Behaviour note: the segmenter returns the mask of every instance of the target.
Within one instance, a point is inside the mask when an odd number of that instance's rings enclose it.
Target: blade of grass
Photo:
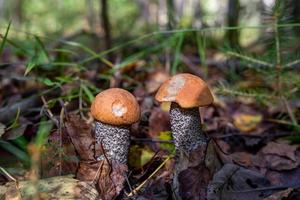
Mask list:
[[[27,65],[26,64],[26,69],[24,75],[24,76],[28,75],[28,74],[33,68],[37,66],[33,61],[29,61]]]
[[[197,46],[198,48],[198,52],[200,59],[200,61],[202,65],[204,68],[204,78],[207,78],[208,70],[206,63],[205,65],[206,61],[206,38],[204,34],[202,34],[199,36],[196,35]]]
[[[50,60],[50,56],[44,44],[40,39],[38,36],[34,36],[34,38],[39,45],[46,56],[48,61],[50,62],[51,58]]]
[[[14,120],[11,125],[7,128],[6,127],[6,131],[14,128],[18,126],[20,124],[18,122],[20,114],[20,108],[18,108],[16,116]]]
[[[93,100],[94,98],[94,96],[92,92],[91,92],[87,86],[81,83],[80,87],[81,87],[83,91],[88,98],[90,104]]]
[[[7,40],[8,34],[10,29],[11,23],[11,21],[10,21],[6,30],[4,37],[3,36],[2,41],[0,47],[0,55],[1,55],[4,48],[5,44]]]
[[[45,121],[45,119],[42,119],[42,120],[39,126],[35,140],[35,142],[34,142],[36,146],[40,147],[45,144],[47,138],[53,126],[53,125],[52,121]]]
[[[177,40],[175,50],[175,56],[173,64],[171,68],[171,72],[172,74],[176,74],[179,63],[181,62],[180,57],[181,51],[183,44],[185,34],[183,33],[179,33],[177,37],[174,38]]]

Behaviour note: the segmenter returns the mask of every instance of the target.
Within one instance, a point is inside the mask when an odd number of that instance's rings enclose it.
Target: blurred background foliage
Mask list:
[[[299,69],[300,1],[294,0],[134,0],[0,0],[0,87],[0,121],[3,125],[6,136],[0,140],[0,147],[12,153],[27,166],[31,165],[27,146],[29,142],[34,143],[38,148],[47,142],[50,130],[55,133],[61,126],[63,110],[74,111],[90,122],[89,106],[95,95],[101,90],[110,87],[122,87],[134,93],[139,98],[141,103],[152,95],[150,110],[157,105],[153,101],[153,95],[158,86],[151,86],[156,73],[162,71],[168,75],[188,71],[205,79],[217,95],[217,105],[226,95],[235,96],[236,104],[259,104],[259,108],[267,108],[270,113],[274,105],[282,104],[284,108],[269,115],[273,122],[284,124],[291,130],[299,130],[299,98],[300,88]],[[169,140],[168,129],[163,129],[152,138]],[[24,98],[35,102],[42,97],[43,101],[38,104],[24,104]],[[167,144],[159,148],[171,151],[173,147]],[[143,153],[148,160],[153,155],[147,151]],[[51,123],[41,116],[45,114],[52,121]],[[263,118],[259,115],[254,119],[261,122]],[[146,118],[141,124],[148,127]],[[26,130],[22,126],[26,117]],[[236,120],[236,127],[240,126],[240,120]],[[21,107],[11,106],[18,102]],[[139,91],[142,87],[146,94]],[[231,113],[226,113],[231,120]]]
[[[63,1],[55,0],[47,0],[43,1],[35,0],[12,0],[10,1],[0,0],[0,20],[3,31],[10,20],[12,23],[11,34],[25,36],[24,33],[42,34],[51,37],[59,36],[72,33],[76,30],[87,30],[100,34],[103,32],[100,21],[103,20],[101,12],[102,6],[105,1],[107,6],[108,16],[111,26],[111,33],[114,38],[128,36],[135,36],[160,30],[189,28],[220,27],[236,25],[243,26],[256,26],[262,23],[264,11],[274,3],[274,0],[254,0],[250,2],[245,0],[225,0],[221,1],[215,0],[188,0],[184,1],[180,0],[138,0],[134,1],[126,0],[112,0],[108,1],[94,0],[67,0]],[[242,36],[238,38],[244,44],[248,44],[259,37],[260,30],[248,30],[246,29],[241,31]],[[289,0],[290,7],[293,11],[291,13],[297,15],[298,2],[294,0]],[[300,16],[293,16],[294,20]]]

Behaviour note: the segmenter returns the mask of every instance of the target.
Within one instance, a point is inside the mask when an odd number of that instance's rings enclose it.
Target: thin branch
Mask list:
[[[59,122],[55,117],[52,112],[49,108],[47,101],[46,101],[44,96],[42,95],[41,94],[41,99],[43,103],[45,110],[49,118],[55,123],[56,127],[60,128],[58,127],[60,127]]]
[[[141,138],[131,137],[131,139],[132,141],[141,142],[157,143],[170,143],[170,144],[174,143],[173,140],[165,140],[155,139],[145,138]]]
[[[290,118],[294,125],[298,125],[298,123],[294,113],[291,108],[289,103],[285,97],[283,96],[282,95],[282,100],[287,111]]]
[[[300,64],[300,59],[296,60],[295,60],[291,62],[286,64],[285,66],[284,64],[284,68],[291,68],[295,65]]]
[[[164,166],[167,161],[171,159],[172,155],[169,155],[158,167],[150,176],[137,187],[131,192],[128,195],[128,197],[131,197],[139,191],[153,176]]]
[[[244,55],[240,54],[236,52],[229,51],[227,52],[226,53],[226,54],[239,58],[240,58],[244,60],[250,61],[250,62],[265,66],[270,67],[274,67],[274,65],[270,63],[260,60]]]
[[[19,181],[13,177],[13,176],[8,173],[10,172],[7,172],[4,168],[0,167],[0,169],[3,173],[5,175],[10,179],[13,181],[17,183]]]

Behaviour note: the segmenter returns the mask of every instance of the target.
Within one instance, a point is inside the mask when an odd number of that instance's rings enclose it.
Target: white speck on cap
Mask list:
[[[121,117],[127,112],[127,108],[123,105],[119,103],[113,103],[112,108],[112,112],[115,116],[120,117]]]
[[[175,101],[176,97],[179,92],[184,86],[186,81],[184,77],[179,75],[177,76],[173,79],[170,82],[170,84],[167,90],[168,94],[167,96],[162,99],[165,101]]]

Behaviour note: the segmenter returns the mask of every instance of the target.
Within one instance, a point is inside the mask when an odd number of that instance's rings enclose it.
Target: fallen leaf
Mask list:
[[[5,185],[6,189],[5,194],[8,198],[6,199],[13,199],[18,200],[20,199],[25,200],[29,200],[37,198],[38,199],[61,199],[59,200],[68,199],[77,199],[94,200],[98,199],[98,193],[96,189],[91,185],[85,182],[76,180],[70,176],[59,176],[45,179],[41,179],[36,181],[22,181],[18,182],[18,188],[16,188],[16,184],[10,182]],[[17,198],[19,193],[22,198]]]
[[[299,166],[300,162],[300,157],[296,155],[296,151],[297,147],[285,143],[269,142],[266,146],[259,151],[255,157],[253,157],[253,161],[254,165],[259,167],[262,168],[266,168],[274,170],[290,170],[295,168]]]
[[[194,200],[198,199],[200,200],[205,199],[206,195],[205,191],[207,187],[209,181],[212,177],[210,170],[205,165],[205,160],[204,160],[206,149],[206,145],[199,145],[199,147],[193,150],[188,154],[182,151],[177,151],[175,158],[175,166],[173,172],[173,181],[172,186],[174,191],[174,195],[177,196],[177,195],[184,199],[194,199]],[[191,181],[191,176],[193,178]]]
[[[91,126],[86,123],[83,119],[76,115],[69,115],[68,119],[66,122],[66,127],[67,133],[68,133],[75,148],[81,159],[86,161],[95,160],[94,155],[94,138],[92,137],[91,130],[92,132]]]
[[[164,131],[160,132],[156,138],[163,141],[170,141],[170,143],[166,143],[162,142],[159,143],[159,148],[163,150],[167,150],[170,153],[174,151],[175,147],[174,143],[171,143],[172,139],[173,139],[172,136],[172,132],[170,131]]]
[[[150,74],[146,81],[146,89],[148,93],[152,93],[158,90],[162,83],[169,79],[169,74],[163,71],[155,71],[155,72]]]
[[[288,189],[281,191],[277,192],[266,198],[263,199],[265,200],[281,200],[289,197],[290,193],[295,189],[289,188]]]
[[[79,180],[83,181],[88,182],[94,185],[96,184],[99,178],[98,170],[100,170],[101,163],[100,162],[102,161],[80,161],[78,169],[76,174],[76,178]]]
[[[124,187],[125,180],[126,174],[128,170],[127,165],[116,163],[118,162],[112,161],[109,164],[106,160],[102,160],[99,164],[99,178],[98,183],[99,191],[101,199],[105,200],[109,200],[114,199],[120,194]]]
[[[138,194],[136,199],[141,200],[155,199],[156,200],[163,200],[170,199],[170,197],[167,191],[167,188],[164,179],[161,178],[157,180],[149,180],[147,185],[145,187],[141,194]]]
[[[237,113],[233,115],[233,122],[236,128],[243,132],[250,132],[256,129],[258,125],[262,120],[262,115],[260,114],[251,114],[241,113]]]
[[[169,113],[165,112],[158,108],[154,108],[153,110],[152,108],[151,114],[149,118],[149,136],[153,138],[156,138],[158,134],[164,131],[168,131],[171,130]]]
[[[15,128],[11,129],[3,134],[2,137],[3,139],[8,140],[14,140],[23,135],[26,129],[28,124],[24,124],[26,123],[22,124],[19,126]]]
[[[231,159],[232,157],[233,162],[245,167],[248,167],[252,165],[252,155],[250,153],[244,152],[236,152],[231,154],[230,155]]]
[[[211,177],[210,172],[204,165],[200,165],[192,168],[189,168],[181,172],[178,177],[180,185],[179,193],[182,199],[185,200],[205,200],[207,196],[206,191],[207,186],[209,181]]]
[[[128,161],[129,165],[132,167],[136,168],[140,168],[142,167],[152,159],[155,154],[152,150],[146,147],[142,147],[138,145],[134,145],[130,146]]]
[[[208,187],[208,193],[207,191],[208,200],[220,200],[218,199],[227,200],[239,199],[248,200],[259,200],[272,194],[272,190],[267,188],[271,186],[269,182],[265,177],[258,173],[232,164],[225,164],[220,171],[217,172],[214,176]],[[259,189],[264,188],[266,189]]]
[[[296,153],[297,147],[295,146],[284,143],[269,142],[265,147],[261,150],[263,154],[273,154],[281,156],[286,157],[294,161],[296,161]]]
[[[50,177],[71,174],[69,173],[75,174],[78,166],[79,160],[76,153],[75,149],[69,137],[64,129],[62,129],[61,132],[55,131],[48,136],[48,141],[44,148],[42,152],[41,167],[41,171],[42,177]]]

